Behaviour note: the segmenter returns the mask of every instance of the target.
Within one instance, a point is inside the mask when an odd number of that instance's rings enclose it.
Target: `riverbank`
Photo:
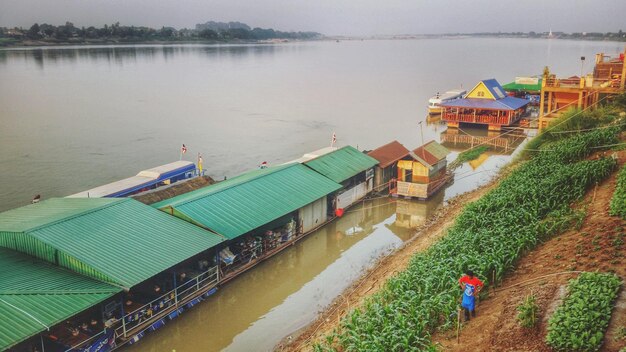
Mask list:
[[[446,351],[465,351],[469,350],[484,351],[496,350],[501,351],[552,351],[545,343],[548,319],[563,297],[568,280],[574,277],[577,271],[588,271],[613,272],[619,276],[622,280],[626,280],[626,266],[624,262],[626,255],[626,248],[623,244],[624,229],[626,221],[608,214],[609,204],[615,189],[617,170],[612,175],[597,186],[587,191],[584,199],[578,203],[577,209],[585,209],[586,216],[580,229],[571,229],[550,239],[521,259],[516,268],[495,290],[489,292],[489,297],[477,306],[478,317],[463,325],[458,343],[454,330],[433,335],[433,342]],[[615,305],[604,343],[601,351],[618,351],[626,346],[626,337],[623,332],[626,322],[626,290],[622,290]],[[535,328],[525,329],[518,325],[516,308],[527,295],[534,295],[537,299],[539,322]],[[622,150],[616,153],[618,160],[618,171],[626,162],[626,151]]]
[[[324,322],[334,326],[327,328],[323,340],[312,336],[313,341],[303,342],[322,350],[338,348],[343,349],[366,348],[386,349],[403,345],[402,349],[419,350],[434,347],[431,337],[436,331],[452,329],[452,319],[457,309],[456,299],[458,288],[455,277],[469,266],[476,269],[490,289],[503,279],[504,274],[515,267],[517,260],[531,251],[539,243],[566,229],[575,221],[581,222],[581,212],[573,212],[570,208],[571,203],[580,199],[591,186],[596,185],[610,175],[617,163],[614,158],[606,158],[604,153],[592,153],[594,149],[614,145],[617,141],[618,128],[601,128],[596,131],[564,138],[551,144],[549,148],[520,165],[493,190],[466,208],[458,218],[450,220],[455,223],[446,233],[446,237],[424,252],[415,252],[405,270],[394,273],[377,293],[362,300],[360,306],[346,309],[346,316],[335,323],[327,317]]]
[[[324,311],[320,313],[317,319],[304,328],[286,337],[275,347],[275,351],[308,351],[313,343],[322,339],[339,326],[339,322],[353,309],[362,305],[366,297],[372,295],[381,289],[390,277],[405,269],[411,259],[416,253],[424,251],[443,237],[449,227],[453,225],[457,217],[468,203],[475,201],[497,186],[500,182],[516,164],[513,163],[502,169],[496,177],[488,183],[480,187],[457,196],[449,200],[448,204],[415,230],[415,235],[401,247],[394,252],[380,259],[371,269],[366,272],[333,301]]]

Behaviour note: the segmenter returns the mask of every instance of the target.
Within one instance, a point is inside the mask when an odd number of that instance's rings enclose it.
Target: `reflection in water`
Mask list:
[[[490,153],[502,155],[510,155],[523,141],[527,136],[522,130],[500,131],[489,131],[485,128],[472,127],[466,127],[462,128],[449,128],[442,132],[440,136],[443,145],[450,150],[460,152],[478,145],[485,145],[490,147]]]
[[[435,213],[443,204],[445,192],[443,190],[438,192],[426,201],[417,201],[402,199],[397,199],[396,204],[396,219],[392,227],[388,227],[393,230],[398,228],[409,229],[414,229],[425,223],[427,219]]]
[[[336,297],[376,261],[381,256],[387,254],[408,239],[412,233],[410,229],[394,225],[396,221],[396,205],[398,201],[403,202],[405,209],[420,209],[420,216],[425,216],[442,202],[442,197],[433,202],[415,202],[384,197],[364,202],[348,210],[345,215],[313,233],[299,242],[229,283],[214,295],[154,334],[149,335],[136,345],[129,347],[130,351],[168,351],[174,349],[178,351],[216,351],[224,349],[232,351],[260,351],[271,350],[280,339],[305,326]]]
[[[6,63],[8,59],[33,60],[41,68],[50,65],[65,63],[73,64],[84,61],[100,61],[113,62],[119,65],[131,62],[136,62],[139,56],[144,60],[151,61],[158,57],[162,57],[166,61],[170,61],[182,56],[197,55],[204,55],[216,57],[225,57],[229,59],[242,59],[250,55],[265,55],[276,50],[276,46],[267,44],[263,45],[199,45],[189,44],[187,45],[127,45],[105,46],[55,47],[2,50],[0,52],[0,63]]]

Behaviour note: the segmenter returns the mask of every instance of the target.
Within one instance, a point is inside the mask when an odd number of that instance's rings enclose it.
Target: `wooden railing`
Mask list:
[[[443,120],[446,121],[472,123],[486,124],[493,125],[507,125],[511,124],[511,119],[507,116],[478,115],[470,114],[458,114],[451,112],[447,112],[443,114]]]

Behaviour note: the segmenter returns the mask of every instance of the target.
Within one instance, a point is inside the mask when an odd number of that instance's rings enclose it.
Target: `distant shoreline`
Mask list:
[[[6,42],[4,44],[2,40],[7,38],[0,38],[0,49],[5,48],[17,48],[50,47],[73,46],[96,46],[101,45],[105,46],[112,45],[167,45],[190,44],[202,44],[206,45],[225,44],[277,44],[287,42],[316,41],[319,39],[311,39],[307,40],[301,39],[258,40],[233,40],[229,41],[209,40],[159,40],[137,41],[103,40],[69,41],[54,41],[54,42],[43,40],[26,40]]]
[[[387,35],[360,37],[354,36],[331,36],[314,39],[285,39],[257,40],[196,40],[192,39],[178,40],[148,40],[140,41],[108,39],[72,40],[65,41],[51,40],[17,40],[13,38],[0,38],[0,49],[7,48],[19,48],[48,47],[101,45],[105,46],[112,45],[167,45],[190,44],[212,45],[221,44],[229,45],[234,44],[276,44],[292,42],[321,41],[351,41],[374,40],[404,40],[427,39],[455,39],[478,38],[519,39],[545,39],[578,41],[609,42],[626,42],[626,38],[599,38],[589,37],[583,38],[561,37],[547,38],[549,37],[535,37],[511,35],[499,35],[495,34],[491,35],[461,34],[448,35],[444,34],[431,34],[427,35]]]

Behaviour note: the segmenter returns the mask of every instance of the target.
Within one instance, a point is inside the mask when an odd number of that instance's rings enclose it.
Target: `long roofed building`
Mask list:
[[[508,96],[505,92],[503,87],[494,79],[482,80],[471,90],[467,94],[463,99],[457,99],[441,103],[442,111],[442,120],[447,122],[448,127],[459,127],[460,123],[487,125],[489,130],[499,130],[504,126],[510,126],[519,120],[524,114],[529,101],[527,100]]]

